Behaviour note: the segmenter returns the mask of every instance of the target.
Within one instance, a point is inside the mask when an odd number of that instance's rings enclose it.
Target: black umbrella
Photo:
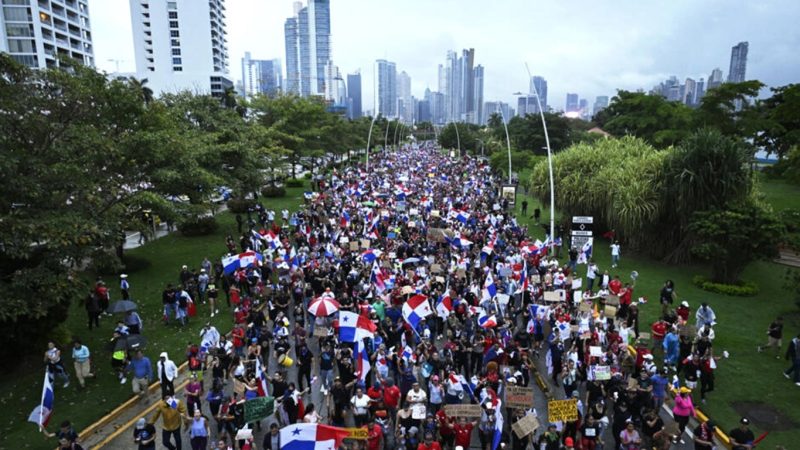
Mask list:
[[[119,300],[114,303],[108,308],[108,312],[113,314],[114,313],[126,313],[130,311],[138,310],[137,304],[132,301],[128,300]]]
[[[136,350],[141,349],[145,347],[147,342],[145,337],[141,335],[137,334],[122,336],[116,339],[114,346],[114,351],[123,350]]]

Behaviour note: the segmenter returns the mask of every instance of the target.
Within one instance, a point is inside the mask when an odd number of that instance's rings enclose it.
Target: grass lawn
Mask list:
[[[764,195],[767,202],[771,204],[776,211],[781,211],[787,209],[800,209],[800,186],[780,180],[770,179],[759,173],[759,178],[761,182],[760,186],[760,190]]]
[[[769,262],[756,262],[749,265],[742,278],[759,283],[761,293],[754,297],[728,297],[703,291],[692,284],[691,279],[695,274],[709,275],[708,267],[702,265],[678,267],[654,261],[644,256],[627,253],[623,243],[620,267],[610,273],[619,274],[622,281],[628,281],[632,270],[639,272],[634,298],[645,296],[651,301],[641,307],[640,331],[647,331],[660,312],[658,296],[664,281],[670,278],[674,281],[679,298],[690,303],[693,313],[702,301],[707,301],[717,314],[715,347],[717,356],[724,350],[730,351],[730,358],[721,360],[716,375],[716,390],[710,394],[707,405],[700,405],[702,410],[715,419],[726,432],[737,426],[740,415],[731,404],[735,402],[764,402],[774,407],[798,424],[792,429],[785,431],[773,431],[764,442],[769,449],[780,443],[787,448],[796,448],[793,443],[800,442],[800,388],[786,380],[781,373],[787,366],[782,353],[779,361],[771,355],[756,352],[756,346],[765,343],[767,326],[778,314],[785,317],[784,352],[789,339],[800,332],[800,312],[782,286],[786,267]],[[762,190],[776,209],[800,207],[800,187],[769,181],[762,184]],[[602,270],[610,269],[610,242],[600,239],[595,239],[593,256]],[[530,218],[519,219],[535,237],[543,239],[543,229],[533,224]],[[528,217],[539,202],[523,194],[521,189],[517,199],[517,211],[519,215],[522,199],[529,199]],[[542,221],[549,222],[549,212],[542,211]],[[766,429],[751,426],[757,436]],[[585,276],[586,266],[580,265],[578,271]],[[699,387],[694,399],[699,405]],[[596,235],[604,230],[595,230]]]
[[[131,296],[140,306],[139,312],[144,322],[143,334],[149,340],[145,353],[155,365],[159,352],[167,351],[176,364],[184,363],[183,353],[188,341],[198,343],[198,332],[209,316],[208,305],[198,305],[198,313],[184,329],[173,323],[166,327],[162,322],[161,293],[167,283],[177,284],[180,266],[198,267],[204,257],[219,258],[226,250],[224,238],[228,233],[236,235],[236,225],[232,214],[226,212],[217,216],[220,227],[214,235],[190,238],[183,237],[175,233],[128,252],[128,255],[147,261],[150,265],[130,274]],[[54,432],[62,421],[70,419],[78,432],[97,420],[133,395],[130,382],[121,386],[111,370],[109,351],[105,347],[112,334],[116,318],[102,318],[100,328],[89,332],[81,298],[77,300],[65,324],[73,335],[81,338],[91,351],[97,380],[87,380],[87,390],[79,391],[72,364],[71,351],[68,347],[63,353],[65,366],[70,373],[72,384],[66,389],[62,388],[59,380],[55,385],[55,402],[49,430]],[[46,439],[38,432],[35,424],[26,422],[28,415],[40,400],[44,367],[38,354],[21,361],[6,361],[12,365],[0,377],[0,403],[5,410],[0,430],[0,448],[20,448],[51,449],[58,446],[54,439]],[[286,197],[278,199],[262,199],[263,205],[276,211],[278,216],[284,207],[294,212],[302,201],[302,194],[305,188],[288,188]],[[222,333],[230,330],[232,322],[231,315],[222,312],[211,321]],[[112,301],[119,298],[118,279],[108,275],[105,279],[111,291]],[[87,274],[88,279],[93,279],[92,274]],[[224,306],[224,294],[221,299]]]

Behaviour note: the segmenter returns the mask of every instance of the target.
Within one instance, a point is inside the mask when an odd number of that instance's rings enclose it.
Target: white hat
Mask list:
[[[647,354],[643,356],[643,359],[652,360],[654,358],[652,354]]]
[[[168,355],[167,352],[160,352],[162,353],[158,356],[161,357],[165,357],[163,358],[168,359]]]
[[[141,430],[145,428],[146,424],[146,422],[145,418],[141,418],[137,420],[136,424],[136,428],[137,430]]]
[[[681,305],[684,307],[689,307],[689,303],[688,302],[684,300],[685,301],[682,301]]]
[[[182,268],[182,269],[186,269],[189,267],[187,265],[183,265]]]
[[[123,274],[120,275],[120,278],[123,279],[127,278],[128,276],[128,275],[123,273]]]
[[[207,271],[205,269],[201,269],[200,272],[200,273],[204,273]]]

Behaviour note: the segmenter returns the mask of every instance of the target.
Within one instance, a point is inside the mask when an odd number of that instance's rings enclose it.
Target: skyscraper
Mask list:
[[[462,86],[461,97],[463,106],[461,112],[464,119],[468,122],[474,121],[475,106],[474,89],[475,78],[474,67],[474,58],[475,52],[472,48],[462,50],[461,66],[462,74]]]
[[[281,62],[279,59],[265,60],[260,60],[252,59],[250,52],[246,52],[244,58],[242,58],[242,88],[244,96],[252,96],[257,94],[276,95],[282,88],[283,83]]]
[[[539,76],[532,76],[530,83],[530,87],[529,94],[538,94],[542,109],[543,107],[544,111],[548,111],[547,104],[547,94],[548,88],[547,81],[543,77]],[[528,113],[538,113],[539,111],[535,101],[534,102],[533,106],[529,108]]]
[[[344,80],[342,77],[338,67],[331,60],[325,66],[324,98],[334,107],[336,107],[340,110],[346,110],[347,103],[346,88]]]
[[[746,40],[745,42],[741,42],[731,48],[731,52],[730,65],[729,69],[728,82],[736,83],[746,81],[746,69],[749,44]]]
[[[304,7],[299,2],[295,2],[294,9],[295,15],[285,21],[284,27],[287,70],[287,91],[298,93],[303,96],[316,95],[326,95],[326,67],[331,59],[330,32],[330,0],[308,0],[308,5]]]
[[[705,94],[705,83],[704,78],[700,78],[696,85],[695,104],[698,105],[700,104]]]
[[[579,106],[579,98],[578,94],[574,93],[567,93],[566,100],[566,112],[574,112],[579,111],[580,107]]]
[[[537,98],[533,95],[526,95],[524,96],[519,96],[517,99],[518,102],[517,113],[518,116],[523,117],[528,114],[538,114]]]
[[[493,114],[499,114],[506,124],[511,118],[514,114],[514,110],[510,106],[509,104],[502,102],[486,102],[484,105],[484,109],[486,112],[487,123]]]
[[[396,79],[397,93],[397,117],[405,123],[411,123],[413,120],[414,114],[411,90],[411,79],[407,72],[403,71],[397,75]]]
[[[723,80],[723,73],[720,68],[715,68],[709,77],[708,82],[706,87],[706,91],[708,91],[719,86]]]
[[[480,124],[484,122],[485,118],[484,117],[483,99],[484,95],[484,67],[481,65],[477,65],[474,69],[474,75],[473,79],[474,87],[473,101],[474,109],[470,123]]]
[[[396,66],[394,62],[390,62],[386,60],[381,59],[376,61],[378,73],[378,113],[386,117],[396,117],[397,112],[396,108],[397,104],[397,83]]]
[[[685,104],[689,106],[694,106],[696,97],[697,84],[695,80],[691,78],[686,78],[684,85],[681,86],[681,96],[680,101]]]
[[[72,58],[84,65],[93,66],[94,62],[91,28],[89,19],[88,0],[16,0],[4,2],[0,10],[0,52],[7,53],[17,62],[32,68],[43,68],[58,67],[58,57]]]
[[[359,119],[362,115],[362,107],[361,84],[361,76],[359,71],[347,75],[348,112],[348,118],[353,119]]]
[[[227,88],[233,88],[233,82],[228,71],[227,34],[225,20],[225,0],[210,0],[206,2],[198,2],[191,0],[160,1],[152,0],[130,0],[130,5],[137,73],[138,78],[148,80],[148,86],[156,93],[187,90],[221,96]]]
[[[604,109],[608,107],[609,101],[609,97],[607,96],[597,96],[595,102],[593,106],[593,115],[595,115]]]

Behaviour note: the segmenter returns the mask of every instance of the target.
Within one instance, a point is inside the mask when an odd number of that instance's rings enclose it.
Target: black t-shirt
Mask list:
[[[782,338],[782,334],[783,324],[776,321],[770,324],[769,329],[769,336],[775,339],[780,339]]]
[[[705,441],[712,441],[713,437],[713,433],[701,424],[695,428],[693,433],[695,437]],[[699,443],[695,441],[694,445],[696,450],[711,450],[713,447],[710,445]]]
[[[278,398],[282,398],[284,394],[288,388],[288,384],[282,380],[272,380],[271,383],[272,387],[273,397]]]
[[[147,423],[144,428],[140,430],[134,429],[133,435],[135,440],[136,438],[139,443],[138,448],[140,450],[155,450],[156,447],[155,440],[154,440],[148,444],[141,444],[140,442],[147,440],[155,436],[156,432],[154,425]]]
[[[753,432],[748,429],[737,428],[732,430],[728,433],[729,437],[739,443],[745,444],[750,443],[755,439]],[[744,447],[735,445],[731,448],[734,450],[744,450]]]
[[[662,419],[659,416],[651,427],[646,418],[642,422],[642,432],[646,437],[652,438],[655,433],[663,429],[664,423]]]

